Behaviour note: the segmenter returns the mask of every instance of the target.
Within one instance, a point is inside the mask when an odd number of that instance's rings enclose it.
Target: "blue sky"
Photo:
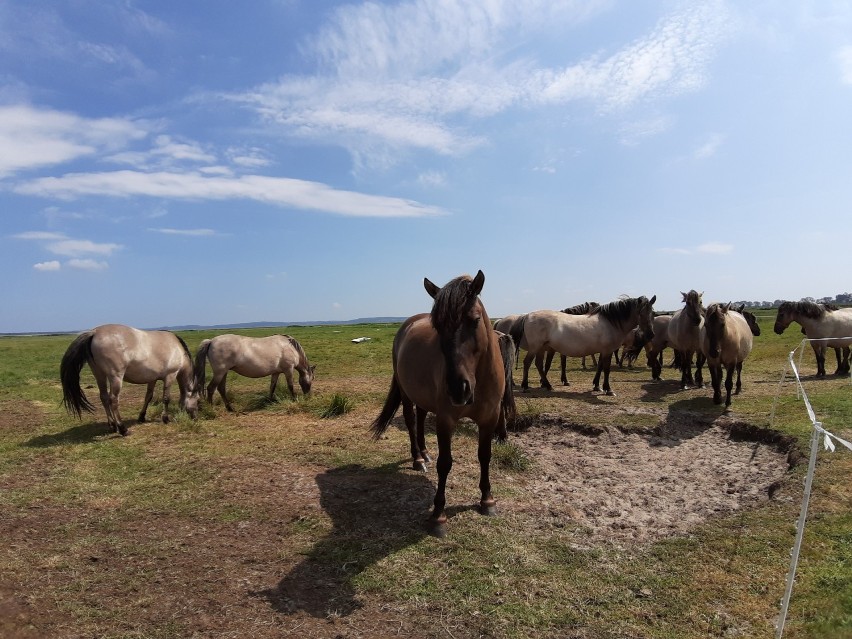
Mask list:
[[[293,0],[142,2],[10,0],[0,5],[0,332],[78,330],[113,321],[142,327],[258,321],[329,320],[418,313],[431,307],[421,279],[442,284],[460,273],[486,273],[483,301],[491,316],[656,293],[658,310],[679,308],[681,290],[700,289],[706,302],[831,296],[850,290],[852,220],[852,2],[767,1],[733,2],[474,0],[411,0],[360,2]]]

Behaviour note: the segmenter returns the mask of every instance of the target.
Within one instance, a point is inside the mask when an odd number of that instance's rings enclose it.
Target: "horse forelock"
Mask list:
[[[433,306],[430,314],[433,326],[440,333],[454,333],[461,323],[465,314],[477,303],[478,297],[470,295],[470,287],[473,279],[468,276],[459,276],[442,287],[435,296]]]

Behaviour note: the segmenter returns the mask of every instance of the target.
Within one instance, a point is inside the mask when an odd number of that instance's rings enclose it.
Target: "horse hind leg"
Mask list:
[[[741,380],[742,362],[738,362],[736,365],[736,377],[735,394],[739,395],[741,393],[742,385]]]
[[[146,416],[148,407],[152,399],[155,390],[156,380],[147,385],[146,393],[142,409],[138,417],[138,422],[143,423],[147,421]]]
[[[416,406],[417,444],[419,448],[421,456],[425,463],[431,462],[431,458],[428,452],[425,441],[425,423],[428,411]]]
[[[552,386],[549,382],[547,378],[547,373],[543,366],[543,355],[540,354],[535,356],[535,364],[540,376],[541,383],[541,387],[547,390],[552,390]],[[526,357],[525,359],[525,367],[526,365]]]
[[[117,376],[113,376],[109,381],[108,405],[109,403],[108,416],[112,416],[112,423],[114,430],[123,436],[128,435],[128,430],[123,424],[119,409],[119,398],[122,386],[122,379]]]
[[[417,436],[415,414],[415,407],[409,398],[402,397],[403,416],[409,436],[412,461],[412,466],[414,470],[418,470],[422,472],[426,472],[426,464],[421,455]]]
[[[162,401],[163,405],[162,422],[167,425],[170,421],[169,408],[171,397],[170,390],[171,384],[175,377],[166,377],[163,381],[163,390]]]
[[[229,400],[228,401],[226,386],[227,373],[223,375],[217,384],[216,387],[226,407],[229,412],[233,412],[234,410]],[[210,392],[210,396],[212,399],[212,392]]]
[[[280,373],[272,373],[270,382],[269,401],[275,401],[275,393]]]

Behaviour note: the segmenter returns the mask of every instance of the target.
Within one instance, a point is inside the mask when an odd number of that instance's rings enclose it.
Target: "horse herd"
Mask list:
[[[475,277],[461,275],[440,288],[424,277],[424,287],[434,301],[431,311],[405,320],[395,335],[392,351],[393,373],[387,399],[370,428],[376,438],[385,432],[401,404],[409,436],[414,469],[424,470],[430,459],[425,442],[424,424],[428,413],[436,415],[438,483],[427,530],[442,537],[446,526],[445,489],[452,462],[452,435],[460,418],[469,418],[478,425],[478,458],[480,465],[480,510],[484,515],[496,512],[489,477],[492,439],[506,439],[507,425],[516,417],[512,373],[519,349],[524,349],[522,390],[527,390],[529,367],[534,361],[544,389],[551,389],[546,370],[557,351],[562,357],[562,382],[567,384],[564,356],[597,356],[594,391],[602,390],[612,396],[609,380],[612,356],[624,344],[627,358],[635,358],[644,347],[654,380],[660,378],[663,348],[671,347],[682,374],[681,387],[703,386],[702,367],[705,362],[710,372],[714,402],[720,405],[723,368],[726,372],[726,406],[730,406],[734,371],[737,375],[736,393],[741,392],[740,371],[760,330],[753,315],[728,303],[703,306],[700,292],[682,293],[684,307],[673,314],[654,316],[655,297],[624,298],[605,304],[588,303],[560,311],[543,310],[503,318],[493,326],[479,297],[485,278],[481,270]],[[253,338],[227,334],[202,341],[194,359],[182,338],[168,331],[144,331],[112,323],[82,333],[69,345],[60,365],[64,407],[75,416],[94,409],[80,387],[80,371],[87,362],[94,375],[111,430],[126,435],[117,404],[123,380],[148,386],[139,421],[143,421],[157,381],[163,380],[163,422],[169,422],[169,387],[177,380],[181,407],[194,418],[197,414],[199,395],[205,387],[206,363],[210,361],[213,377],[205,392],[210,403],[217,388],[228,410],[232,410],[224,387],[229,370],[254,379],[271,375],[270,396],[274,393],[281,372],[294,399],[293,373],[297,370],[302,391],[309,394],[315,370],[298,341],[287,335]],[[852,310],[807,302],[785,302],[779,307],[774,329],[779,335],[795,320],[812,341],[818,364],[818,375],[825,375],[825,348],[836,348],[839,375],[849,373],[849,347],[852,342]]]

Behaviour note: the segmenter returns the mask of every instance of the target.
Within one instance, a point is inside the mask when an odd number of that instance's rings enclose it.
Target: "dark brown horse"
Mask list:
[[[191,355],[185,342],[178,336],[168,331],[145,331],[122,325],[110,324],[100,326],[80,334],[67,349],[59,367],[63,393],[63,403],[68,411],[80,418],[82,411],[94,412],[94,408],[80,388],[80,375],[82,367],[88,362],[99,388],[100,398],[106,412],[108,423],[114,432],[127,435],[119,410],[119,397],[123,381],[147,385],[145,400],[137,421],[145,422],[147,408],[152,398],[157,380],[163,381],[163,405],[162,422],[167,423],[169,419],[170,386],[176,380],[180,389],[180,406],[195,419],[197,414],[199,384],[194,369]]]
[[[480,465],[480,512],[494,515],[495,507],[489,476],[492,438],[497,434],[502,440],[506,435],[506,423],[515,417],[515,406],[511,388],[512,344],[510,339],[499,339],[478,296],[484,284],[484,275],[480,270],[474,278],[466,275],[455,278],[441,288],[424,278],[424,286],[434,301],[431,313],[412,316],[403,323],[395,337],[393,347],[393,375],[389,392],[382,410],[370,427],[376,439],[384,433],[401,403],[410,438],[415,468],[424,468],[427,457],[422,427],[427,412],[435,413],[438,445],[438,481],[433,510],[427,525],[429,532],[437,536],[444,536],[446,527],[445,496],[447,478],[453,463],[451,444],[453,432],[459,419],[466,417],[477,423],[479,431],[478,457]],[[417,428],[415,432],[415,409]]]

